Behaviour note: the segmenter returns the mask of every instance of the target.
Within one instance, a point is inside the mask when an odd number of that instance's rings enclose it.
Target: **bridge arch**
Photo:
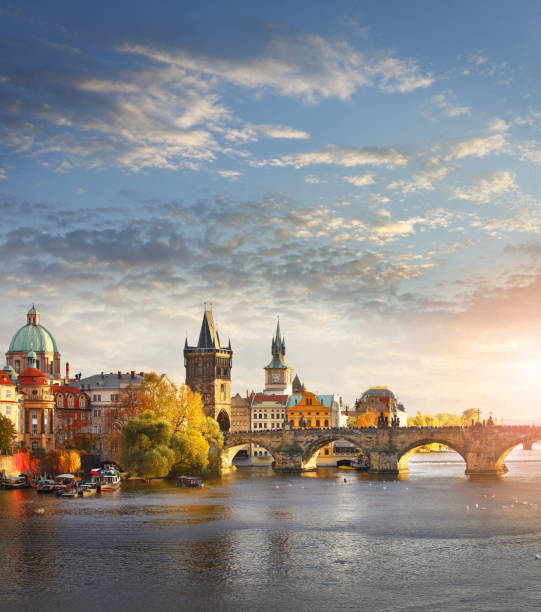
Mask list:
[[[496,456],[495,467],[497,471],[504,472],[508,470],[504,464],[505,460],[511,451],[522,444],[528,445],[531,447],[532,444],[539,442],[541,442],[541,436],[537,435],[532,437],[531,435],[525,435],[512,442],[505,445],[505,447],[498,449]]]
[[[325,446],[338,440],[345,440],[350,442],[360,449],[364,454],[369,455],[369,447],[364,447],[359,438],[353,434],[348,434],[347,430],[339,433],[328,433],[322,432],[320,436],[306,448],[303,454],[302,461],[304,469],[316,469],[317,456],[318,452]]]
[[[409,458],[415,453],[418,448],[431,444],[438,444],[446,446],[459,454],[467,465],[466,454],[464,448],[462,448],[457,444],[445,438],[438,436],[431,436],[424,439],[419,439],[409,445],[404,449],[400,451],[398,459],[398,471],[403,473],[409,471],[409,465],[408,467]]]
[[[233,460],[238,452],[245,447],[253,444],[265,449],[273,457],[275,457],[275,451],[272,446],[267,440],[260,439],[256,436],[247,436],[245,437],[236,437],[234,442],[230,444],[226,443],[222,449],[221,458],[221,466],[223,471],[227,471],[231,469]]]

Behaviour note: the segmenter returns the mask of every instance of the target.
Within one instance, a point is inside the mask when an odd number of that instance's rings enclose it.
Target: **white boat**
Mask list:
[[[104,469],[98,468],[91,470],[92,483],[96,486],[97,490],[102,492],[109,491],[113,491],[119,488],[121,483],[120,473],[116,469],[112,468]]]

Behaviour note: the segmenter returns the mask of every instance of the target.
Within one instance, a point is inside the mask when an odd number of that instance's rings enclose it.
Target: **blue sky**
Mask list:
[[[0,7],[0,204],[3,215],[0,244],[3,260],[0,334],[6,344],[34,301],[74,371],[153,369],[184,380],[180,351],[187,331],[191,341],[197,337],[204,299],[213,303],[222,338],[230,335],[235,353],[233,391],[261,388],[277,314],[287,337],[289,362],[313,391],[341,393],[350,404],[368,385],[389,385],[412,412],[460,411],[474,406],[503,418],[538,418],[536,383],[539,378],[541,210],[540,4],[401,2],[153,3],[3,3]]]

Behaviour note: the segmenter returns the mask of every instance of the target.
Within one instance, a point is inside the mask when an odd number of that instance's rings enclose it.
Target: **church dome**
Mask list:
[[[391,390],[386,387],[371,387],[363,393],[360,400],[365,401],[371,398],[381,398],[379,397],[389,398],[393,400],[396,399],[394,394]]]
[[[48,330],[39,323],[39,314],[34,305],[27,313],[27,324],[19,329],[14,335],[9,346],[8,353],[27,353],[31,351],[38,353],[47,353],[58,354],[58,349],[55,340]]]
[[[20,375],[18,379],[18,385],[47,385],[49,384],[44,374],[39,370],[35,368],[26,368]]]
[[[48,330],[41,325],[25,325],[18,330],[14,335],[9,346],[8,352],[25,352],[34,351],[38,353],[58,353],[57,345],[53,337]]]

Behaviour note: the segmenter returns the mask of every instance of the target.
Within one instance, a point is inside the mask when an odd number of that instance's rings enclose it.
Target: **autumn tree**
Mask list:
[[[15,426],[11,420],[7,417],[0,414],[0,453],[11,453],[12,448],[16,438],[16,430]]]
[[[68,473],[76,474],[81,470],[81,464],[80,453],[74,449],[59,449],[55,450],[51,450],[46,452],[44,460],[46,471],[53,474]]]
[[[118,448],[122,429],[128,422],[138,416],[144,409],[144,405],[141,385],[130,383],[126,387],[119,389],[116,399],[112,403],[110,407],[104,409],[104,429],[103,440],[104,450],[112,454],[116,453]]]

